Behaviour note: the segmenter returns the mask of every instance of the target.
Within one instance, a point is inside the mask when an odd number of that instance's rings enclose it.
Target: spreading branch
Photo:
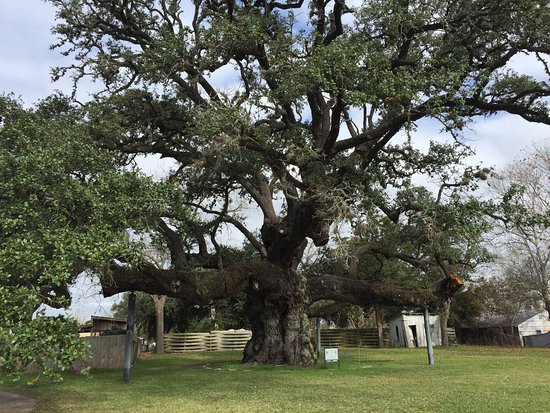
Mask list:
[[[105,275],[101,279],[103,294],[107,297],[126,291],[143,291],[153,294],[184,298],[189,301],[198,304],[206,304],[215,299],[231,297],[250,290],[279,291],[286,278],[284,270],[264,260],[256,260],[229,266],[219,271],[214,270],[206,271],[177,271],[169,269],[160,269],[153,265],[145,265],[137,269],[113,264]],[[375,304],[415,307],[431,306],[436,307],[442,300],[451,296],[460,288],[461,282],[458,278],[447,277],[439,281],[430,289],[408,289],[384,283],[371,283],[367,281],[332,275],[310,277],[307,282],[307,294],[311,303],[321,300],[332,300],[336,302],[353,304],[365,306]]]

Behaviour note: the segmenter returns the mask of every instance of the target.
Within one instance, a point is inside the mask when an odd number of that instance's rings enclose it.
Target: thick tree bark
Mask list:
[[[440,320],[441,342],[442,346],[449,346],[449,341],[447,329],[448,321],[450,313],[450,301],[446,300],[442,305],[439,312]]]
[[[152,298],[155,310],[155,329],[156,339],[155,354],[164,354],[164,308],[166,299],[166,295],[158,295],[154,294],[150,296]]]
[[[289,364],[306,366],[313,365],[315,358],[315,352],[310,338],[309,323],[307,312],[307,297],[305,287],[305,279],[290,269],[286,274],[286,283],[278,283],[277,288],[269,288],[262,290],[253,290],[248,292],[246,306],[247,315],[252,326],[253,336],[245,348],[243,361],[249,363],[272,364]]]
[[[407,289],[389,284],[379,283],[370,283],[366,281],[330,275],[325,275],[308,279],[308,294],[311,302],[325,299],[359,305],[381,304],[395,306],[403,306],[416,308],[428,306],[435,308],[439,307],[441,300],[442,294],[448,294],[447,290],[443,289],[438,285],[431,289]]]

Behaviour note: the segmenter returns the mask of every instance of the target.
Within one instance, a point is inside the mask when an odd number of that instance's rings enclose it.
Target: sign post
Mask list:
[[[338,363],[338,367],[340,367],[338,351],[338,348],[325,348],[324,352],[325,356],[325,358],[324,362],[325,368],[327,362],[336,362]]]

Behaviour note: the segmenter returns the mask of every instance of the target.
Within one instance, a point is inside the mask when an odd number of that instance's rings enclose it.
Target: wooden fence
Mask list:
[[[321,347],[364,347],[379,348],[379,343],[378,332],[376,328],[366,328],[362,329],[321,329]],[[389,346],[389,339],[386,329],[384,332],[384,338],[385,346]]]
[[[233,331],[213,331],[209,333],[176,333],[166,334],[164,338],[165,348],[165,352],[170,353],[176,353],[198,351],[243,350],[246,344],[251,337],[252,333],[248,330],[241,330]],[[374,348],[379,347],[378,332],[376,328],[368,328],[364,329],[321,329],[321,347],[369,347]],[[389,346],[389,338],[386,330],[384,333],[385,346]]]
[[[522,345],[516,327],[512,332],[511,328],[495,327],[478,327],[480,328],[472,327],[473,328],[459,327],[456,333],[459,344],[478,345],[501,346],[517,346]]]
[[[105,336],[95,336],[81,337],[81,339],[87,342],[90,346],[91,358],[76,360],[72,362],[72,369],[78,372],[89,367],[93,369],[107,369],[124,368],[125,335],[109,335]],[[140,354],[139,340],[134,336],[132,362],[132,366]],[[26,371],[34,373],[42,371],[40,367],[34,363],[27,366]]]
[[[246,344],[251,337],[252,333],[248,330],[230,330],[228,331],[213,331],[209,333],[176,333],[166,334],[164,337],[165,352],[170,353],[177,353],[195,351],[210,351],[233,350],[243,350]]]
[[[81,339],[89,343],[92,356],[91,359],[75,361],[73,364],[73,369],[78,370],[88,366],[94,369],[124,368],[125,335],[108,335],[106,336],[96,336],[82,337]],[[132,365],[138,357],[140,352],[138,339],[134,336]]]

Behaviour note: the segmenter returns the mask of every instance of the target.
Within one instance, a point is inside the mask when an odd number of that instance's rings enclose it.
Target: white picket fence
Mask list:
[[[164,335],[164,340],[165,352],[170,353],[176,353],[196,351],[211,351],[234,350],[242,350],[251,337],[253,332],[247,330],[228,330],[224,331],[213,331],[209,333],[172,333]]]

